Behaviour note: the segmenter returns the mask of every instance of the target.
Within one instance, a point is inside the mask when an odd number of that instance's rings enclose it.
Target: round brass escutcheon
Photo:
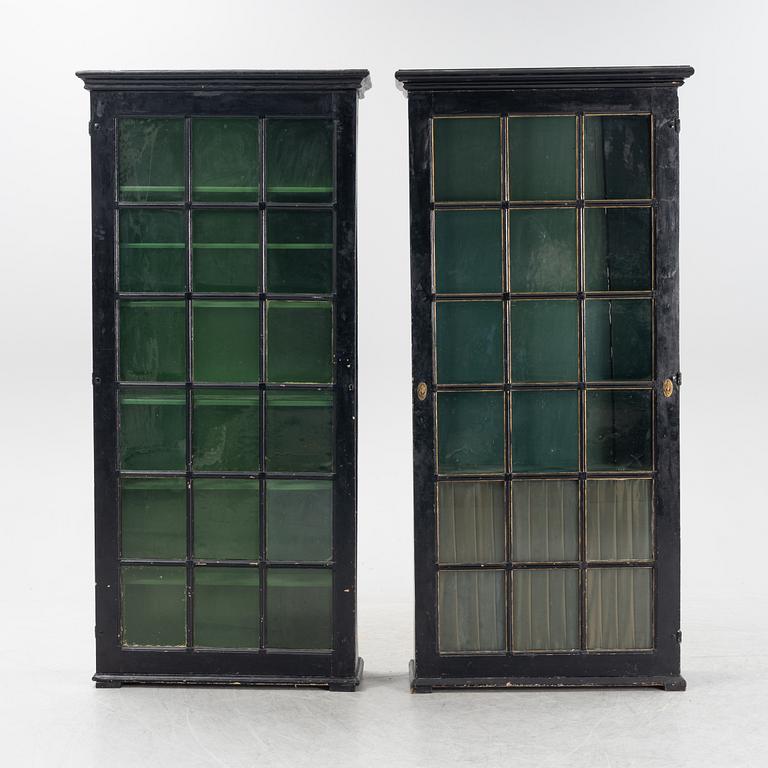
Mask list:
[[[417,386],[416,392],[417,396],[420,401],[424,401],[426,399],[428,392],[428,388],[426,382],[420,382]]]
[[[663,389],[662,387],[663,395],[668,399],[673,393],[674,386],[673,381],[668,377],[663,383]]]

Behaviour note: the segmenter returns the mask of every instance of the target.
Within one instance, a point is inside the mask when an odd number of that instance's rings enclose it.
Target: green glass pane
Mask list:
[[[266,462],[268,471],[319,472],[330,472],[333,468],[332,434],[333,394],[327,391],[272,391],[267,393]]]
[[[588,381],[631,380],[649,380],[652,376],[653,365],[652,316],[652,299],[593,300],[585,301],[586,357],[586,373]]]
[[[185,195],[184,122],[183,118],[120,118],[118,126],[118,183],[119,199],[125,201],[182,201]]]
[[[586,289],[596,291],[619,291],[650,290],[652,286],[652,216],[650,208],[638,207],[629,208],[586,208],[584,212],[586,265]]]
[[[436,303],[436,345],[437,377],[438,383],[502,383],[504,378],[502,338],[503,310],[501,301],[446,302],[442,301]]]
[[[579,489],[577,480],[515,480],[512,484],[512,535],[513,559],[520,562],[549,562],[570,561],[579,560]]]
[[[433,120],[434,162],[434,200],[447,202],[466,201],[499,201],[501,197],[501,123],[498,117],[481,118],[437,118]]]
[[[510,289],[514,292],[568,292],[577,290],[577,267],[576,210],[571,208],[553,209],[511,209],[509,213]]]
[[[259,513],[260,501],[258,480],[231,478],[197,478],[193,483],[194,519],[194,554],[196,558],[218,560],[232,559],[239,560],[257,560],[259,556]]]
[[[441,653],[499,652],[505,649],[506,604],[504,591],[504,572],[500,570],[445,570],[438,573],[438,613],[439,649]]]
[[[331,382],[333,376],[332,353],[333,340],[332,325],[332,303],[328,301],[268,301],[267,306],[267,378],[269,382],[320,383]]]
[[[437,483],[438,499],[438,558],[440,563],[498,563],[505,561],[505,495],[503,482],[491,482],[449,481]]]
[[[504,472],[504,400],[502,392],[441,392],[437,396],[438,426],[438,472],[443,473],[461,473]]]
[[[142,209],[122,209],[119,215],[119,287],[123,292],[185,292],[187,279],[186,258],[186,225],[183,211]]]
[[[259,467],[259,444],[260,400],[258,391],[238,389],[198,389],[193,394],[193,469],[201,471],[257,471]]]
[[[193,312],[193,377],[196,382],[258,382],[260,375],[260,354],[259,350],[260,308],[258,300],[235,301],[229,300],[196,300],[192,302]]]
[[[578,437],[579,433],[578,392],[569,390],[533,390],[512,392],[512,469],[516,472],[546,472],[577,471],[579,463]]]
[[[587,451],[587,469],[592,471],[611,470],[652,470],[652,392],[631,390],[593,390],[587,392],[586,405]]]
[[[618,115],[614,116],[586,116],[585,121],[585,145],[584,149],[585,195],[588,200],[609,199],[647,199],[651,197],[651,144],[650,115]]]
[[[119,302],[120,330],[119,346],[120,350],[120,378],[124,381],[186,381],[186,345],[187,323],[185,302],[173,300],[123,300]]]
[[[309,119],[268,119],[266,125],[267,200],[275,202],[330,202],[333,198],[334,171],[333,166],[333,150],[334,124],[331,120]]]
[[[586,487],[586,541],[587,559],[595,561],[614,561],[647,560],[652,558],[653,481],[649,479],[629,479],[607,480],[587,480]]]
[[[128,646],[184,646],[186,642],[186,568],[182,566],[156,566],[132,565],[121,567],[122,621],[122,644]]]
[[[268,480],[266,486],[267,536],[267,557],[273,561],[319,561],[330,560],[332,556],[332,529],[333,485],[331,481],[285,480]]]
[[[332,626],[332,572],[328,569],[301,569],[282,568],[267,570],[267,594],[266,645],[272,648],[325,650],[333,647]]]
[[[499,210],[450,210],[440,209],[434,213],[435,281],[436,291],[440,293],[490,293],[502,291],[503,258],[502,253],[502,218]]]
[[[186,559],[186,481],[182,478],[122,478],[121,483],[121,551],[124,558]]]
[[[260,217],[258,211],[228,210],[196,210],[192,212],[193,262],[193,290],[201,292],[257,292],[261,286],[260,238]]]
[[[184,470],[186,465],[186,394],[184,389],[132,388],[122,388],[119,395],[120,441],[120,468],[127,470],[150,471],[155,470]]]
[[[333,212],[325,210],[312,211],[302,210],[270,210],[267,214],[267,288],[269,292],[292,293],[331,293],[333,285],[333,251],[334,245]]]
[[[199,647],[236,648],[258,648],[260,625],[260,581],[258,568],[198,566],[194,570],[194,646]]]
[[[192,120],[192,199],[196,201],[229,202],[259,201],[259,119],[226,117],[222,118],[198,118]]]
[[[513,116],[508,119],[508,159],[510,200],[520,201],[576,200],[576,116]]]
[[[579,623],[579,572],[576,568],[563,569],[544,569],[516,570],[513,574],[513,641],[515,650],[529,652],[574,650],[580,648]]]
[[[512,382],[545,382],[578,381],[578,304],[577,300],[555,299],[540,300],[519,300],[510,302],[510,330]]]
[[[653,573],[651,568],[636,567],[632,568],[603,568],[586,570],[586,610],[587,648],[591,650],[615,650],[648,649],[653,647],[652,619],[653,601]]]

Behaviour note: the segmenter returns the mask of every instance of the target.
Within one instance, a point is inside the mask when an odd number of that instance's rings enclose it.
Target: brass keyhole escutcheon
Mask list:
[[[426,382],[420,382],[417,386],[416,392],[417,396],[420,401],[424,401],[426,399],[428,392],[428,388]]]
[[[667,399],[673,394],[674,386],[672,379],[668,378],[663,382],[662,390],[664,395]]]

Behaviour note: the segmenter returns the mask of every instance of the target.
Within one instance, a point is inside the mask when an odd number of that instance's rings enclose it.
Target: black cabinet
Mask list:
[[[79,72],[91,96],[93,275],[97,684],[176,682],[306,684],[353,690],[363,669],[356,650],[356,293],[355,171],[357,97],[369,85],[366,71],[247,72]]]
[[[678,88],[693,71],[690,67],[397,72],[409,101],[415,512],[416,652],[412,670],[412,688],[619,685],[683,689],[679,666],[679,573]]]

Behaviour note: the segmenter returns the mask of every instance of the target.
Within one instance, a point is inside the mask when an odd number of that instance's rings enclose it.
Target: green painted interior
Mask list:
[[[136,478],[126,477],[120,482],[121,555],[125,558],[150,559],[185,559],[187,547],[187,525],[186,521],[187,495],[186,481],[182,478]]]
[[[122,605],[121,626],[122,643],[127,646],[184,646],[186,641],[186,568],[182,566],[124,565],[121,569],[121,601]]]
[[[269,568],[267,572],[267,588],[266,641],[268,648],[329,650],[333,646],[332,627],[332,587],[333,575],[330,569],[315,569]]]
[[[194,567],[193,605],[195,647],[232,648],[259,648],[260,610],[259,570],[255,567],[220,567],[207,565]]]

